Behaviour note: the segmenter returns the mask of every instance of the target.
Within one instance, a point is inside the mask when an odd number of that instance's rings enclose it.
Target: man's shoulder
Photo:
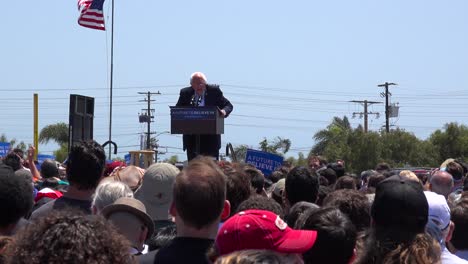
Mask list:
[[[155,262],[155,257],[159,250],[154,250],[147,253],[148,254],[140,255],[138,258],[138,263],[143,264],[151,264]]]
[[[35,220],[42,217],[47,215],[53,210],[56,200],[52,200],[44,204],[38,208],[33,212],[31,216],[31,220]]]
[[[192,86],[191,88],[190,86],[188,87],[182,88],[180,91],[181,94],[189,94],[193,92]]]
[[[206,87],[207,91],[212,92],[221,92],[220,86],[216,84],[208,84]]]

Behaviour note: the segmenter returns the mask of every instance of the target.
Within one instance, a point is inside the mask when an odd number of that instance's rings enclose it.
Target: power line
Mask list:
[[[363,114],[364,116],[364,133],[367,133],[368,129],[368,115],[376,115],[377,119],[379,117],[379,113],[377,112],[368,112],[368,106],[372,105],[373,104],[379,104],[382,102],[369,101],[365,100],[361,101],[357,100],[351,100],[353,101],[348,101],[350,102],[357,103],[363,105],[364,109],[364,112],[353,112],[353,119],[357,113],[358,114],[362,117]]]

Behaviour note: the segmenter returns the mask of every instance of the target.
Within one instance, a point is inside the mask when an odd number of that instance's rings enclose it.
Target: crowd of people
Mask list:
[[[12,150],[0,163],[0,263],[214,263],[218,264],[251,263],[339,263],[345,264],[390,263],[468,263],[468,195],[467,164],[450,158],[438,168],[426,173],[417,173],[407,170],[394,170],[385,162],[358,174],[347,172],[344,160],[328,163],[324,157],[311,156],[307,167],[284,164],[270,175],[263,175],[261,171],[248,164],[217,161],[207,156],[197,156],[181,169],[169,163],[156,163],[145,169],[116,162],[106,164],[104,149],[93,140],[73,145],[65,165],[49,159],[44,161],[38,170],[34,164],[34,149],[30,148],[26,155],[20,150]]]

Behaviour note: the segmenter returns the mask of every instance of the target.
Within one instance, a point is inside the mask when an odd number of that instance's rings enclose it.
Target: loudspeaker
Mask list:
[[[77,142],[93,139],[93,129],[94,107],[94,98],[75,94],[70,94],[69,117],[69,146],[68,144],[69,151],[71,146]]]

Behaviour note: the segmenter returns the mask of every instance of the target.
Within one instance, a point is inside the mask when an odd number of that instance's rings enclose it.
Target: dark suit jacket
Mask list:
[[[205,93],[205,106],[216,106],[221,109],[224,109],[226,113],[226,118],[232,112],[233,106],[228,99],[227,100],[224,96],[218,85],[207,85]],[[219,150],[221,146],[221,139],[220,135],[203,135],[201,138],[202,151]],[[176,106],[190,106],[195,92],[192,87],[187,87],[180,90],[180,95]],[[189,151],[194,151],[195,143],[195,137],[192,135],[183,135],[183,149]]]

